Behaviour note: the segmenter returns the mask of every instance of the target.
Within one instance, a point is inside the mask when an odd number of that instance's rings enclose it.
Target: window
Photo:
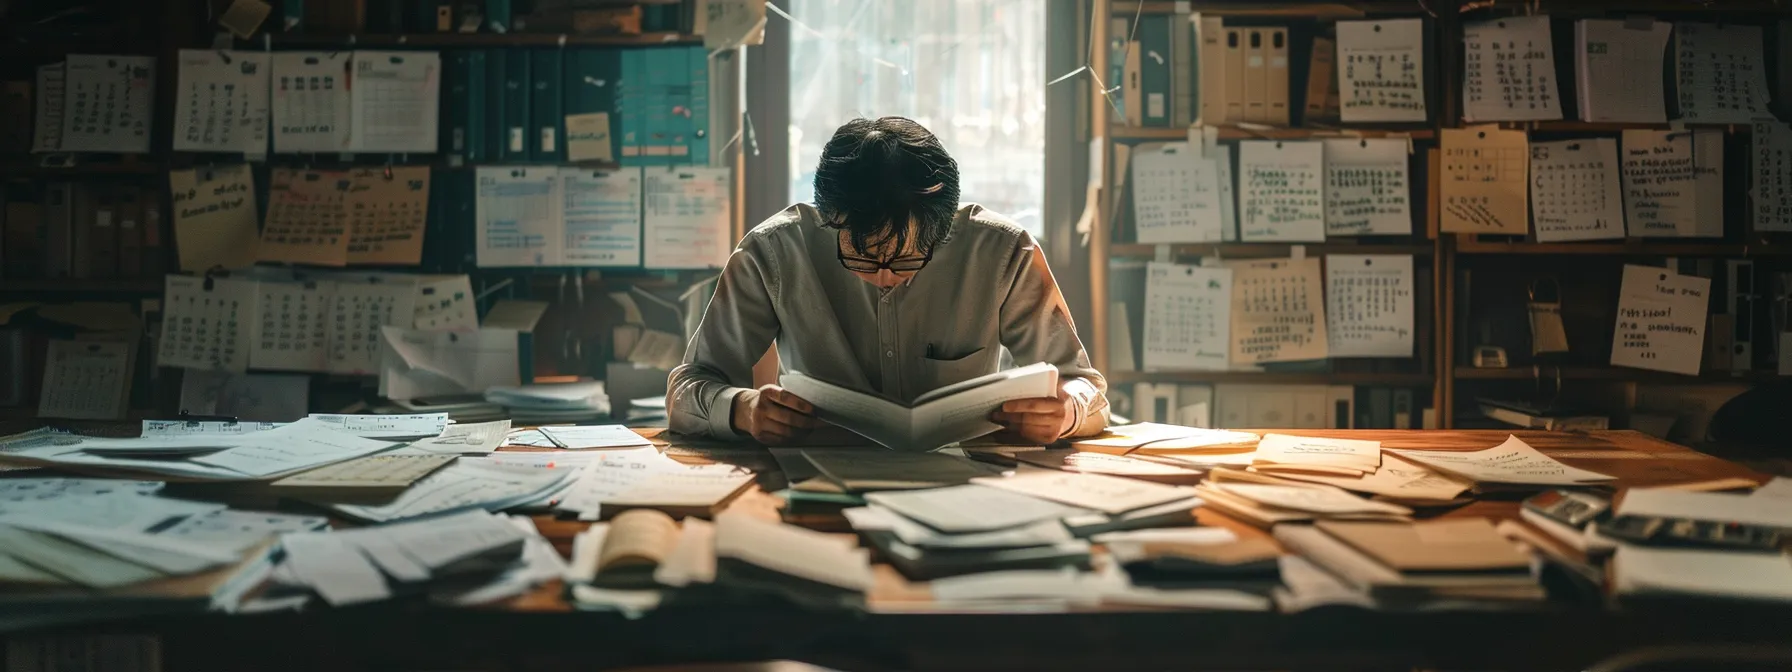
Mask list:
[[[936,134],[960,165],[961,200],[983,205],[1005,215],[1042,238],[1045,108],[1045,2],[1032,0],[789,0],[789,11],[800,24],[791,28],[790,107],[791,194],[797,201],[812,202],[814,172],[823,146],[839,125],[856,117],[904,116],[915,120]]]

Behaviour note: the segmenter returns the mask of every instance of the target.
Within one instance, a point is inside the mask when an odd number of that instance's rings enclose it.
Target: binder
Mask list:
[[[72,269],[71,255],[73,250],[73,184],[65,182],[53,182],[46,185],[44,191],[44,229],[47,233],[44,260],[44,277],[52,279],[69,277]]]
[[[1288,31],[1284,28],[1273,28],[1264,31],[1266,35],[1267,71],[1268,72],[1266,97],[1267,107],[1263,121],[1276,126],[1290,126],[1288,43]]]
[[[1123,85],[1126,75],[1126,64],[1130,34],[1130,19],[1125,17],[1117,17],[1110,20],[1109,33],[1109,51],[1108,72],[1104,74],[1103,80],[1104,88],[1110,88]],[[1116,99],[1119,104],[1116,117],[1121,120],[1130,119],[1124,101],[1125,96],[1123,94]]]
[[[1315,37],[1309,62],[1308,77],[1304,105],[1304,120],[1328,120],[1335,117],[1336,85],[1335,43],[1329,37]]]
[[[37,278],[43,276],[45,256],[43,247],[47,245],[43,202],[35,186],[31,182],[9,181],[0,186],[4,194],[4,228],[0,238],[0,278]]]
[[[1181,385],[1178,390],[1177,402],[1179,406],[1175,422],[1182,425],[1201,428],[1215,428],[1213,420],[1214,388],[1208,385]]]
[[[645,69],[640,62],[645,58],[641,49],[626,49],[619,53],[619,72],[614,111],[612,115],[612,135],[620,138],[617,156],[622,166],[642,166],[643,121],[640,115],[642,92],[645,88]]]
[[[1239,28],[1225,28],[1224,33],[1224,51],[1225,89],[1224,98],[1225,112],[1223,123],[1234,124],[1246,120],[1245,111],[1245,86],[1244,79],[1246,30]]]
[[[680,87],[689,85],[683,51],[680,47],[644,50],[642,104],[643,134],[641,147],[645,165],[673,165],[675,138],[684,120],[680,117],[681,102],[688,100],[688,92],[680,91]]]
[[[585,48],[568,51],[563,64],[563,85],[562,90],[564,115],[588,114],[601,112],[610,114],[611,132],[611,157],[620,157],[619,118],[616,112],[616,99],[621,77],[621,52],[617,50]]]
[[[483,162],[486,156],[486,83],[487,77],[486,52],[482,50],[459,50],[450,52],[444,78],[447,86],[443,96],[442,129],[443,138],[441,144],[451,166]]]
[[[562,49],[532,49],[530,70],[532,127],[533,131],[529,139],[532,146],[531,157],[536,162],[555,163],[562,162],[565,156],[564,139],[563,98]]]
[[[1242,71],[1244,104],[1242,121],[1257,123],[1265,123],[1269,119],[1268,104],[1268,30],[1252,27],[1246,31]]]
[[[282,0],[279,4],[281,8],[281,32],[303,32],[306,28],[306,9],[304,0]]]
[[[1392,394],[1392,425],[1392,429],[1414,429],[1414,392],[1409,389],[1395,389]]]
[[[143,251],[142,220],[143,216],[141,190],[133,185],[119,189],[117,208],[118,236],[118,276],[125,278],[135,278],[142,276],[142,257]]]
[[[1134,385],[1133,403],[1134,407],[1133,419],[1138,422],[1175,423],[1179,410],[1177,402],[1178,385],[1171,383],[1163,383],[1157,384],[1140,382]]]
[[[91,219],[88,223],[90,231],[88,269],[87,277],[98,279],[110,279],[118,276],[120,246],[118,236],[118,204],[114,186],[98,186],[93,189],[95,193]]]
[[[1729,312],[1733,319],[1730,349],[1730,371],[1750,371],[1753,365],[1753,338],[1755,330],[1756,305],[1761,296],[1756,284],[1753,261],[1745,259],[1726,260],[1726,279],[1729,290]]]
[[[508,69],[509,51],[501,48],[483,50],[485,61],[485,98],[481,101],[475,101],[475,105],[482,104],[486,111],[486,157],[488,161],[501,161],[506,154],[506,140],[508,136],[507,107],[505,92],[505,80]]]
[[[1135,40],[1127,43],[1125,57],[1123,61],[1124,71],[1122,85],[1124,118],[1128,126],[1141,126],[1143,122],[1143,104],[1141,74],[1141,44]]]
[[[1140,63],[1141,93],[1144,105],[1142,121],[1143,126],[1166,127],[1170,125],[1172,103],[1174,94],[1171,89],[1171,62],[1176,55],[1171,51],[1170,16],[1161,14],[1152,14],[1140,16],[1138,32],[1141,52]]]
[[[513,16],[511,0],[485,0],[485,14],[486,22],[492,33],[511,33]]]
[[[708,165],[710,157],[710,138],[711,112],[708,52],[702,48],[685,47],[689,77],[689,98],[684,143],[687,148],[686,154],[679,163],[695,165]]]
[[[530,80],[531,60],[526,52],[510,53],[504,60],[503,87],[501,91],[503,110],[503,123],[502,148],[496,159],[505,162],[528,162],[532,156],[531,127],[533,122],[531,112]]]
[[[1198,88],[1199,84],[1198,71],[1200,64],[1198,43],[1195,39],[1196,31],[1192,22],[1196,15],[1184,13],[1175,15],[1170,20],[1172,61],[1170,75],[1174,101],[1172,106],[1171,125],[1175,127],[1187,127],[1193,122],[1199,102]]]

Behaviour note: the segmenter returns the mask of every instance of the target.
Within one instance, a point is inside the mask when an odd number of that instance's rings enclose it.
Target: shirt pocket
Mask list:
[[[919,391],[922,395],[929,391],[996,372],[996,363],[993,352],[988,348],[977,348],[967,353],[949,358],[928,356],[922,359]]]

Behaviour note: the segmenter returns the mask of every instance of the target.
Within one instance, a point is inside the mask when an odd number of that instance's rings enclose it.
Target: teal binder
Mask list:
[[[710,165],[710,136],[709,61],[707,49],[699,48],[687,48],[689,81],[688,126],[684,140],[688,148],[687,163],[694,165]]]
[[[495,156],[498,161],[513,163],[531,161],[533,145],[530,130],[532,126],[530,84],[531,59],[527,52],[517,51],[506,56],[503,80],[503,87],[500,93],[503,109],[503,131],[500,153]]]
[[[512,31],[513,25],[512,0],[485,0],[485,13],[486,23],[490,31],[496,33],[507,33]]]
[[[450,52],[444,80],[448,86],[442,100],[442,151],[447,154],[450,165],[476,164],[484,161],[487,154],[486,123],[486,83],[487,77],[486,52],[481,50],[458,50]]]
[[[508,50],[500,48],[485,49],[485,98],[481,101],[486,112],[484,131],[486,142],[485,156],[487,161],[500,161],[505,155],[507,130],[505,84],[508,67]]]
[[[565,158],[563,104],[563,49],[532,49],[530,56],[532,131],[530,138],[532,160],[539,163],[561,163]]]
[[[1140,56],[1141,101],[1144,107],[1142,119],[1145,126],[1166,127],[1170,125],[1173,101],[1171,66],[1171,15],[1157,14],[1140,15],[1137,33],[1141,52]]]
[[[614,112],[612,116],[612,135],[620,137],[617,157],[620,164],[624,166],[649,165],[643,162],[643,136],[642,101],[646,87],[645,49],[625,49],[620,52],[620,65]]]
[[[620,119],[617,113],[617,94],[620,85],[622,52],[618,50],[585,48],[568,50],[563,61],[563,115],[585,114],[602,112],[610,114],[611,144],[611,157],[620,159],[619,139]]]

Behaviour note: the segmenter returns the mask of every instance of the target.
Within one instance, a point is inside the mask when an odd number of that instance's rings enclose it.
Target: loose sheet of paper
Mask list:
[[[1663,22],[1649,22],[1642,30],[1630,27],[1631,21],[1622,19],[1588,19],[1576,22],[1577,88],[1581,121],[1594,122],[1663,123],[1667,122],[1662,77],[1664,55],[1673,25]]]
[[[1411,235],[1413,228],[1410,200],[1408,140],[1389,138],[1385,139],[1348,139],[1324,140],[1325,186],[1325,233],[1329,236],[1374,235]]]
[[[718,558],[736,559],[770,570],[849,590],[864,591],[872,587],[873,577],[865,550],[841,543],[831,536],[790,525],[761,520],[747,513],[724,513],[716,517],[715,551]]]
[[[1710,285],[1710,279],[1678,274],[1666,269],[1646,266],[1624,265],[1611,358],[1612,365],[1698,375],[1702,360]]]
[[[251,168],[247,164],[171,171],[169,177],[174,234],[182,271],[201,272],[217,267],[232,269],[250,266],[256,258],[259,235],[255,190]]]
[[[119,342],[51,340],[46,349],[38,416],[48,418],[115,420],[122,416],[129,391],[131,344]]]
[[[364,438],[400,440],[421,437],[433,437],[441,435],[449,425],[449,416],[445,413],[431,413],[392,415],[327,414],[318,413],[309,415],[310,419],[325,423],[341,431]]]
[[[647,171],[644,184],[645,218],[644,266],[651,269],[694,269],[723,267],[732,249],[730,242],[731,220],[731,171],[725,167],[680,167],[675,169]]]
[[[466,457],[447,467],[437,471],[412,486],[393,501],[375,506],[338,505],[334,509],[361,519],[380,522],[480,508],[499,509],[530,501],[567,483],[574,471],[567,468],[538,468],[505,466],[486,463],[487,458]]]
[[[567,160],[573,162],[589,161],[609,163],[614,161],[611,139],[610,116],[608,112],[565,115],[564,119],[567,139]]]
[[[402,52],[355,51],[352,60],[350,147],[355,152],[407,152],[434,153],[437,148],[441,66],[439,53],[414,51]]]
[[[612,172],[563,167],[559,174],[565,199],[563,263],[570,266],[635,266],[642,262],[642,167],[626,167]]]
[[[1383,454],[1380,468],[1373,473],[1357,478],[1290,471],[1281,471],[1274,474],[1278,478],[1331,485],[1353,491],[1381,495],[1402,500],[1426,500],[1445,501],[1454,499],[1471,487],[1471,483],[1446,475],[1405,459],[1393,453]]]
[[[305,416],[309,405],[309,377],[300,375],[236,374],[216,372],[186,371],[182,376],[180,408],[192,414],[229,416],[237,418],[247,424],[294,421]]]
[[[1155,150],[1135,149],[1131,161],[1133,211],[1137,242],[1146,244],[1209,242],[1221,240],[1222,218],[1217,169],[1213,161],[1204,157],[1187,143],[1169,143]]]
[[[1241,240],[1251,242],[1323,242],[1326,234],[1325,213],[1325,167],[1324,144],[1312,141],[1245,141],[1240,143],[1240,182]]]
[[[1280,260],[1273,265],[1244,267],[1233,269],[1230,360],[1234,364],[1255,364],[1270,362],[1321,359],[1327,356],[1328,344],[1320,259],[1316,258]]]
[[[594,426],[544,426],[538,430],[557,446],[570,449],[583,449],[649,446],[651,442],[622,425],[596,425]]]
[[[1744,124],[1757,120],[1769,120],[1774,117],[1768,108],[1769,95],[1761,26],[1711,24],[1680,22],[1672,26],[1676,45],[1674,62],[1679,114],[1686,123]]]
[[[1537,241],[1544,242],[1591,240],[1622,238],[1625,232],[1616,141],[1611,138],[1588,138],[1564,141],[1532,143],[1529,168],[1531,180],[1530,196]]]
[[[1721,237],[1723,233],[1723,133],[1717,130],[1667,131],[1628,129],[1622,132],[1622,177],[1627,234],[1633,237]]]
[[[196,463],[229,469],[251,476],[268,477],[355,458],[390,449],[397,444],[362,438],[319,420],[308,418],[275,429],[246,435],[238,447],[193,458]]]
[[[1464,24],[1465,78],[1463,86],[1464,119],[1472,122],[1562,119],[1550,26],[1550,16],[1523,16]]]
[[[485,328],[470,332],[427,332],[386,326],[383,330],[380,381],[380,393],[390,399],[409,399],[437,396],[475,394],[497,387],[516,385],[520,382],[518,331],[506,329]]]
[[[1478,483],[1501,483],[1547,485],[1572,485],[1611,480],[1611,476],[1569,466],[1557,461],[1538,451],[1514,436],[1510,437],[1498,446],[1484,450],[1467,452],[1455,451],[1388,450],[1400,457],[1467,478]]]
[[[512,426],[511,420],[506,419],[481,423],[470,423],[450,425],[438,436],[412,442],[404,449],[426,452],[445,454],[481,454],[494,452],[498,446],[502,445]]]
[[[261,281],[256,284],[258,293],[256,338],[250,352],[250,366],[259,369],[295,371],[323,371],[327,369],[329,356],[329,326],[332,322],[337,283],[327,281],[299,282]]]
[[[1502,130],[1489,126],[1462,129],[1443,129],[1441,143],[1443,174],[1440,190],[1443,203],[1441,230],[1454,233],[1494,233],[1510,235],[1524,235],[1530,226],[1527,216],[1528,146],[1526,133],[1521,130]]]
[[[1153,262],[1147,266],[1143,349],[1143,367],[1148,370],[1196,369],[1206,370],[1225,370],[1229,362],[1233,272],[1224,268],[1209,268]]]
[[[382,169],[356,169],[349,174],[349,187],[344,200],[347,221],[346,262],[350,264],[413,265],[421,262],[431,189],[431,169],[427,166],[393,166]]]
[[[261,261],[341,266],[347,263],[347,235],[348,223],[346,201],[350,181],[346,172],[276,168],[271,171],[266,222],[262,229],[256,256]]]
[[[1325,259],[1326,277],[1325,285],[1328,357],[1411,357],[1415,348],[1414,287],[1413,257],[1409,255],[1327,255]]]
[[[1752,130],[1752,178],[1751,193],[1754,205],[1753,231],[1792,231],[1792,125],[1775,122],[1756,122]]]
[[[873,492],[865,495],[867,501],[946,533],[969,533],[1011,528],[1041,521],[1054,520],[1090,512],[1085,509],[998,488],[973,484],[926,490]]]
[[[1025,471],[1006,477],[986,477],[974,479],[971,483],[1005,490],[1109,514],[1118,514],[1155,505],[1188,499],[1193,495],[1190,489],[1119,477],[1045,470]]]
[[[351,52],[274,52],[272,59],[272,105],[273,151],[277,153],[332,153],[349,151],[351,95],[347,83]]]
[[[66,64],[61,62],[39,66],[36,71],[36,87],[34,91],[34,120],[32,152],[39,153],[60,151],[62,142],[64,117],[64,109],[66,102]]]
[[[417,276],[418,281],[414,328],[424,331],[473,331],[480,327],[470,279],[467,275]]]
[[[270,54],[265,52],[207,50],[180,50],[174,129],[174,151],[213,152],[238,152],[250,154],[265,154],[268,148],[270,63]]]
[[[558,169],[537,167],[479,167],[477,171],[478,186],[476,208],[476,264],[483,268],[556,266],[562,263],[564,199]]]
[[[151,105],[154,92],[155,56],[70,54],[67,59],[60,150],[71,152],[144,153],[150,152],[152,113]]]
[[[165,280],[163,328],[157,360],[159,366],[176,367],[241,373],[247,368],[251,348],[255,341],[256,282],[236,279],[167,275]]]
[[[1362,514],[1410,515],[1411,511],[1407,508],[1361,498],[1339,489],[1313,487],[1236,483],[1217,483],[1209,485],[1225,493],[1239,496],[1261,505],[1275,508],[1329,515]]]
[[[1333,466],[1369,473],[1376,471],[1381,464],[1380,441],[1295,436],[1280,434],[1265,434],[1258,445],[1255,463],[1261,464]]]
[[[1693,492],[1664,488],[1629,488],[1615,510],[1618,515],[1649,516],[1665,518],[1727,522],[1783,528],[1792,527],[1792,509],[1784,499],[1727,493]]]
[[[1420,19],[1370,21],[1338,21],[1337,26],[1337,51],[1342,122],[1421,122],[1427,119],[1425,85],[1424,22]]]

